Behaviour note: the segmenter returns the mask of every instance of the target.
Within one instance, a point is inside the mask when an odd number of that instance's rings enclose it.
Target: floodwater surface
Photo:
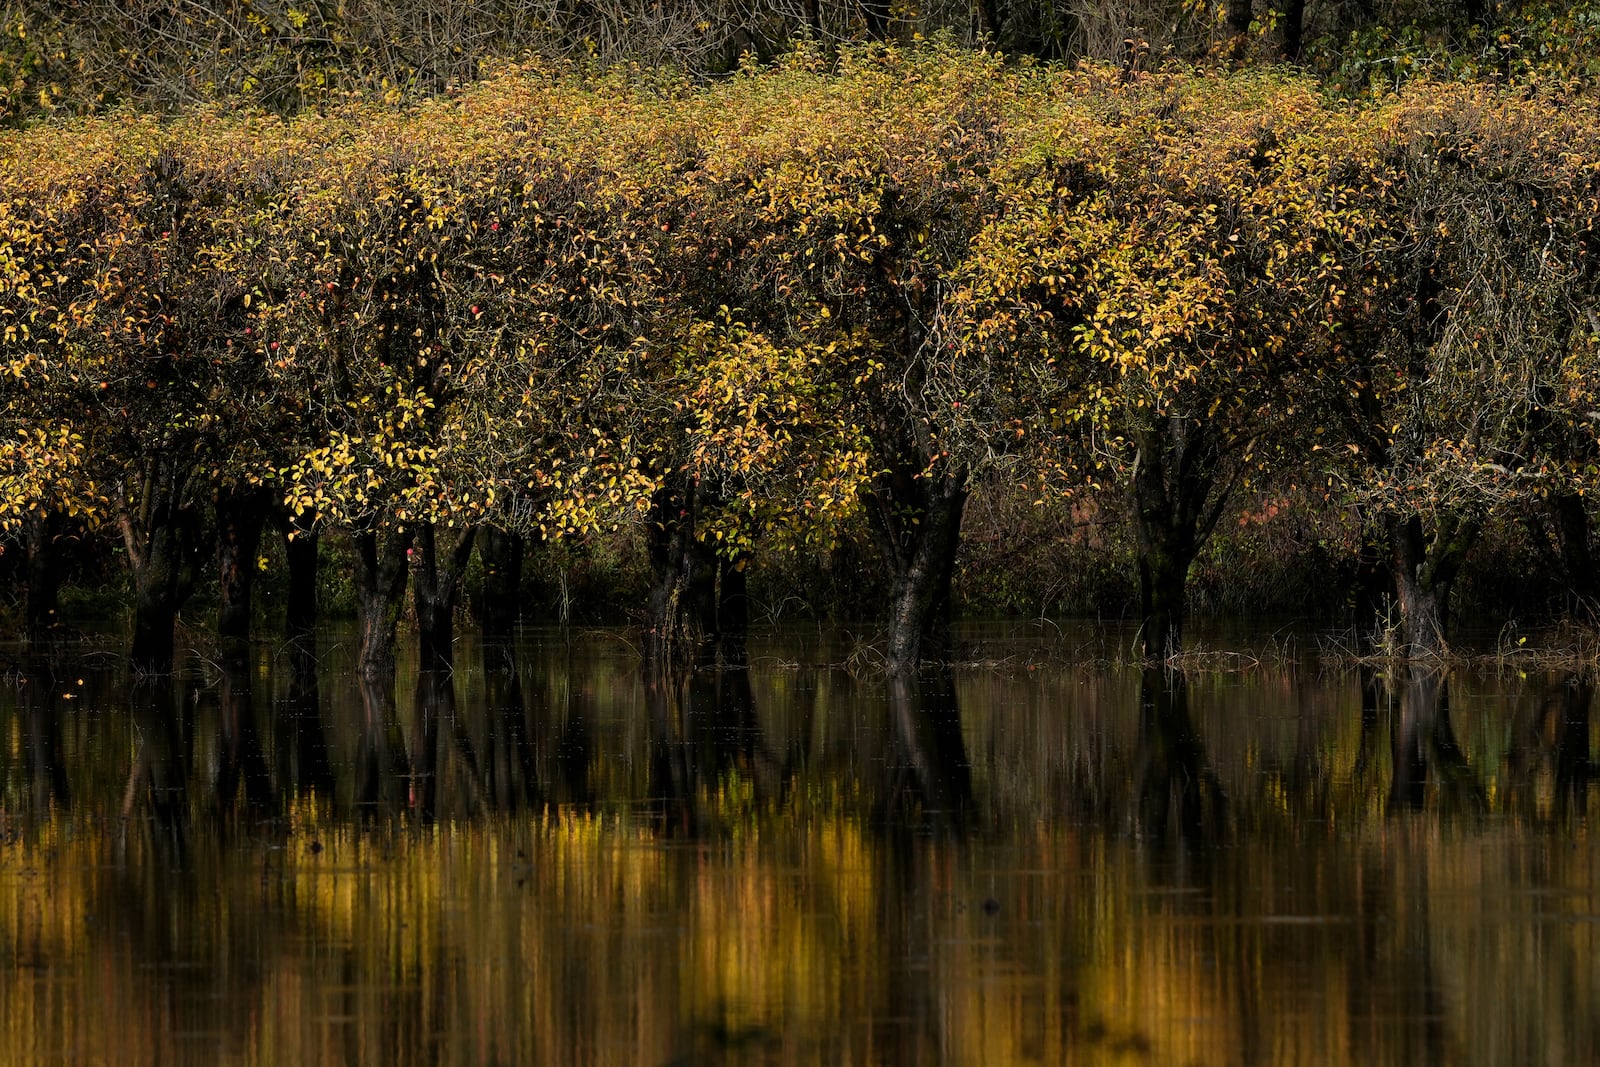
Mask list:
[[[1595,771],[1588,681],[1536,671],[1378,674],[1320,668],[1313,659],[1212,656],[1185,677],[1123,667],[1054,631],[976,634],[972,663],[901,684],[849,669],[848,635],[789,632],[756,642],[749,667],[648,683],[620,634],[538,631],[505,648],[460,642],[453,678],[402,672],[394,694],[364,691],[350,677],[351,634],[323,633],[316,664],[286,648],[259,647],[247,669],[229,672],[196,655],[172,681],[130,680],[111,651],[78,645],[16,662],[0,682],[0,1064],[761,1064],[1562,1065],[1600,1062],[1600,860],[1587,823]]]

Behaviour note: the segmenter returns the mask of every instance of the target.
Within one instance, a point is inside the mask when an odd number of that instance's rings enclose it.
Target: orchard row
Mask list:
[[[276,517],[312,546],[318,530],[340,526],[353,537],[366,673],[392,671],[396,621],[409,578],[426,660],[448,658],[450,620],[473,541],[489,560],[528,537],[582,538],[629,523],[643,526],[651,563],[649,653],[667,659],[737,596],[745,559],[863,536],[890,574],[886,659],[896,671],[938,654],[964,505],[977,479],[999,479],[1037,499],[1088,491],[1124,500],[1136,539],[1146,652],[1159,659],[1181,647],[1185,576],[1235,491],[1284,476],[1359,514],[1390,571],[1403,652],[1430,656],[1445,647],[1451,585],[1480,527],[1498,511],[1555,515],[1565,576],[1580,597],[1595,593],[1589,526],[1600,427],[1600,110],[1587,99],[1428,83],[1359,108],[1333,103],[1294,76],[1007,65],[988,55],[930,46],[809,55],[707,85],[524,68],[409,109],[364,106],[291,119],[197,111],[171,121],[127,113],[6,134],[0,146],[0,510],[13,549],[29,553],[30,596],[48,603],[55,529],[69,522],[118,532],[136,589],[134,659],[148,670],[171,666],[174,618],[202,566],[218,566],[223,637],[245,639],[260,530]]]

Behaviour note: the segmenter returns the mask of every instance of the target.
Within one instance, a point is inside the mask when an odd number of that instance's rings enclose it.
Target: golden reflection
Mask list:
[[[408,746],[400,778],[428,766],[440,781],[432,814],[419,813],[393,781],[356,800],[365,707],[296,708],[293,744],[263,704],[195,701],[192,689],[94,705],[44,723],[14,688],[0,690],[0,1062],[473,1064],[1237,1064],[1594,1063],[1600,1054],[1600,862],[1583,819],[1592,765],[1587,691],[1569,679],[1215,677],[1180,681],[1100,672],[966,673],[909,696],[828,672],[778,671],[720,682],[747,711],[723,717],[711,689],[667,688],[653,710],[638,679],[613,666],[559,678],[534,661],[513,708],[467,676],[456,694],[459,723],[418,730],[419,707],[400,705],[372,726]],[[219,803],[216,791],[237,788],[225,752],[256,729],[272,778],[270,811]],[[674,807],[647,791],[653,759],[671,765]],[[461,783],[513,765],[522,789],[467,788]],[[326,773],[296,778],[316,757],[303,738],[327,737]],[[529,797],[587,794],[593,801],[531,804]],[[258,664],[257,693],[274,692],[268,664]]]
[[[60,817],[0,846],[0,936],[8,948],[0,1063],[39,1063],[52,1048],[130,1065],[181,1062],[645,1062],[734,1050],[765,1062],[903,1062],[918,1056],[955,1063],[1231,1063],[1252,1048],[1264,1063],[1403,1064],[1430,1059],[1432,1049],[1481,1050],[1470,1062],[1518,1062],[1523,1048],[1547,1049],[1540,1062],[1585,1062],[1600,1046],[1600,953],[1594,931],[1596,870],[1587,849],[1531,849],[1517,834],[1462,835],[1421,823],[1369,834],[1350,860],[1272,850],[1243,859],[1239,875],[1197,886],[1165,885],[1137,842],[1040,829],[994,851],[934,842],[909,854],[859,821],[837,817],[799,837],[777,833],[709,846],[660,845],[646,830],[591,816],[564,816],[539,823],[448,827],[422,833],[321,829],[321,847],[208,854],[192,871],[142,875],[151,855],[116,856]]]

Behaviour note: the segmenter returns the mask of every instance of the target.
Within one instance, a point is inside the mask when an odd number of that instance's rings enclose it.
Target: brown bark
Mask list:
[[[1283,57],[1287,62],[1296,63],[1300,61],[1304,44],[1305,18],[1305,0],[1288,0],[1282,13]]]
[[[967,492],[967,478],[964,468],[942,473],[902,470],[881,477],[868,498],[870,517],[879,549],[891,574],[885,664],[891,675],[915,670],[923,660],[944,660],[949,654],[951,588]]]
[[[1391,560],[1401,627],[1399,647],[1394,651],[1409,659],[1436,659],[1448,654],[1450,598],[1454,583],[1480,528],[1476,520],[1447,515],[1440,516],[1430,537],[1418,515],[1392,517],[1389,524]]]
[[[1162,663],[1182,650],[1187,576],[1193,560],[1214,529],[1232,486],[1218,484],[1222,455],[1214,432],[1196,420],[1173,418],[1146,429],[1139,437],[1139,449],[1131,481],[1132,506],[1140,582],[1141,634],[1145,658]]]
[[[45,636],[58,624],[59,593],[63,580],[63,554],[60,547],[65,534],[66,522],[60,515],[33,512],[22,520],[20,535],[24,554],[23,592],[25,619],[25,635],[30,641]]]
[[[412,559],[412,590],[418,625],[419,659],[422,670],[448,672],[453,665],[454,614],[466,566],[471,554],[475,531],[472,526],[456,529],[442,528],[435,524],[426,524],[418,528]]]
[[[1584,498],[1572,493],[1560,493],[1549,496],[1548,505],[1554,520],[1561,568],[1576,612],[1592,622],[1600,612],[1600,590],[1590,538],[1590,523]]]
[[[241,654],[249,639],[252,617],[252,593],[262,530],[268,514],[270,495],[260,491],[243,490],[221,492],[215,504],[219,593],[217,631],[224,648],[232,654]]]
[[[129,657],[136,671],[147,674],[169,674],[173,668],[177,614],[192,592],[201,548],[203,526],[197,509],[188,502],[186,479],[173,460],[148,473],[137,497],[119,496],[117,517],[134,582],[134,628]]]
[[[392,706],[395,665],[395,637],[406,579],[413,530],[369,530],[354,534],[357,608],[361,631],[357,670],[363,680],[387,691],[388,697],[379,701],[381,706]]]
[[[1253,18],[1253,9],[1251,0],[1227,0],[1226,13],[1226,21],[1230,35],[1236,38],[1241,37],[1249,32]]]
[[[521,535],[504,531],[492,526],[484,526],[477,533],[476,544],[483,572],[483,588],[477,603],[477,616],[484,638],[490,641],[504,641],[512,635],[521,612],[521,579],[526,543]]]
[[[747,649],[749,625],[749,607],[746,565],[749,557],[741,556],[735,559],[719,558],[716,624],[717,639],[723,663],[728,666],[741,667],[747,663]]]
[[[647,534],[647,549],[651,582],[646,601],[647,616],[643,644],[646,669],[659,670],[698,658],[701,635],[698,624],[704,613],[691,610],[693,597],[705,584],[696,580],[695,510],[696,503],[694,487],[685,477],[670,475],[652,497]]]
[[[287,576],[285,631],[290,640],[299,642],[307,640],[314,632],[318,617],[318,569],[320,536],[311,515],[292,516],[284,514],[279,516],[284,540]]]
[[[651,576],[644,647],[646,664],[658,669],[684,665],[709,666],[720,660],[733,665],[742,662],[748,624],[742,559],[733,560],[724,556],[698,535],[698,515],[711,499],[704,488],[694,480],[675,475],[653,497],[647,539]]]

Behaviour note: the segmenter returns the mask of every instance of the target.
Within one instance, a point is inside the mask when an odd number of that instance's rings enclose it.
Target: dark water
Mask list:
[[[174,684],[129,683],[113,655],[75,646],[0,680],[0,1064],[1362,1064],[1588,1064],[1600,1061],[1600,892],[1588,816],[1594,770],[1589,687],[1565,675],[1510,672],[1377,678],[1290,660],[1213,656],[1185,681],[1114,666],[1094,635],[982,634],[971,665],[902,688],[831,665],[851,659],[849,635],[793,632],[756,645],[752,669],[648,686],[619,635],[534,633],[510,651],[460,644],[457,675],[444,684],[403,671],[393,707],[349,680],[350,635],[326,634],[314,676],[286,649],[262,648],[242,677],[195,658]]]

